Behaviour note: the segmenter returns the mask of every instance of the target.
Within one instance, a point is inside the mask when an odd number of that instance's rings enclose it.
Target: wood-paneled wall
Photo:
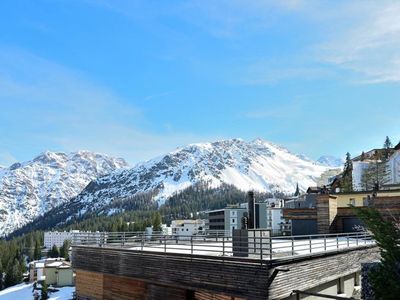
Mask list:
[[[183,290],[202,291],[234,297],[254,299],[266,299],[267,295],[266,283],[268,276],[267,266],[256,261],[241,259],[173,254],[153,253],[120,249],[78,246],[73,248],[73,267],[79,270],[123,276],[159,286],[165,286]],[[151,290],[147,288],[146,293]]]
[[[282,269],[284,268],[290,270],[286,272],[279,272],[269,288],[269,299],[282,299],[290,296],[292,290],[307,290],[347,275],[361,270],[361,263],[379,260],[380,256],[378,247],[367,247],[363,249],[355,250],[328,255],[289,262],[285,264],[281,263],[271,268],[270,273],[272,273],[277,267]]]

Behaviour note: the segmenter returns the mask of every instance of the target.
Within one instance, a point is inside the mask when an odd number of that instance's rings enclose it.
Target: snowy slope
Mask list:
[[[127,163],[122,159],[114,158],[86,151],[81,151],[68,154],[51,152],[45,152],[38,156],[33,160],[21,163],[16,163],[9,167],[0,169],[0,236],[8,233],[31,221],[36,217],[65,202],[78,195],[86,186],[92,180],[120,168],[127,167]]]
[[[28,300],[33,299],[33,284],[27,284],[23,283],[8,288],[0,291],[0,300]],[[58,291],[53,293],[49,293],[49,300],[69,300],[73,298],[73,294],[75,291],[75,287],[63,287],[58,289]],[[40,291],[37,291],[39,294],[40,296]]]
[[[88,210],[96,209],[108,204],[114,199],[121,199],[145,192],[156,191],[155,200],[163,201],[173,194],[199,182],[208,182],[210,187],[219,187],[222,183],[231,184],[244,191],[252,189],[257,191],[293,193],[298,182],[300,189],[305,190],[310,186],[316,185],[319,176],[329,168],[316,163],[302,156],[293,154],[286,149],[273,143],[258,139],[250,142],[246,142],[238,139],[233,139],[211,143],[193,144],[146,162],[137,165],[131,169],[116,171],[91,182],[87,188],[73,201],[81,206],[81,215]]]
[[[319,163],[325,166],[336,168],[343,167],[344,161],[344,159],[329,155],[323,155],[325,156],[321,156],[317,161]]]

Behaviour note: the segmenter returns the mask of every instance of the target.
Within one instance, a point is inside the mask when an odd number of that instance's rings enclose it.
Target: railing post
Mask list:
[[[349,242],[349,234],[347,234],[347,247],[350,247]]]
[[[339,238],[337,233],[336,240],[336,244],[338,250],[339,248]]]
[[[167,239],[165,235],[164,237],[164,253],[168,252],[167,251],[167,242],[166,244]]]
[[[359,233],[357,231],[356,238],[356,246],[358,246]]]
[[[125,237],[125,232],[123,232],[122,239],[122,248],[125,244],[125,240],[126,236]]]
[[[144,235],[142,235],[141,244],[141,251],[143,251],[144,245]]]
[[[326,253],[327,249],[327,244],[326,235],[324,235],[324,250]]]
[[[193,256],[193,237],[192,235],[190,239],[191,243],[191,253]]]
[[[272,238],[270,235],[269,240],[269,257],[271,261],[273,256],[272,247]]]
[[[221,256],[225,256],[225,237],[222,238],[223,246],[223,255]]]
[[[291,242],[291,246],[292,252],[291,250],[292,255],[293,257],[295,252],[294,249],[294,239],[292,235]]]
[[[263,237],[260,236],[260,259],[263,260]]]
[[[312,238],[313,237],[309,236],[309,249],[310,255],[312,252]]]

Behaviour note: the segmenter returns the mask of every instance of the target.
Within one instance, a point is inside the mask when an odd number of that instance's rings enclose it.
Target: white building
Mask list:
[[[205,220],[198,219],[196,220],[173,220],[171,223],[172,233],[173,235],[182,236],[180,237],[195,235],[205,230]]]
[[[387,184],[399,184],[400,182],[400,150],[395,152],[394,153],[389,159],[387,163],[388,177]]]
[[[271,229],[273,233],[278,233],[282,231],[283,229],[282,227],[284,222],[283,213],[283,208],[279,207],[267,207],[267,229]]]
[[[73,231],[67,232],[61,232],[53,231],[45,232],[44,235],[44,247],[48,249],[50,249],[55,245],[59,248],[63,246],[64,241],[68,240],[71,241],[73,236],[73,233],[76,233],[80,231],[74,230]]]
[[[365,170],[369,167],[372,162],[373,161],[367,160],[363,161],[354,161],[353,163],[352,180],[353,190],[356,191],[362,191],[364,188],[362,182],[362,177]]]
[[[385,185],[396,185],[400,184],[400,150],[395,148],[393,154],[391,155],[386,163],[386,172],[387,174],[385,180]],[[365,170],[372,164],[376,164],[376,161],[372,159],[367,159],[363,161],[355,160],[353,163],[352,179],[353,185],[353,191],[361,191],[365,188],[362,183],[362,178]]]

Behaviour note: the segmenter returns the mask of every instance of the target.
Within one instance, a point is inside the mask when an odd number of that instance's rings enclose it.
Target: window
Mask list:
[[[355,272],[357,273],[354,273],[354,286],[359,286],[360,284],[360,276],[359,272]]]
[[[235,219],[232,219],[232,223],[235,223]]]
[[[188,228],[185,230],[188,231]]]
[[[355,198],[350,198],[349,203],[349,204],[354,206],[355,204]]]
[[[339,278],[338,280],[337,291],[338,296],[339,294],[343,294],[344,292],[344,278]]]

